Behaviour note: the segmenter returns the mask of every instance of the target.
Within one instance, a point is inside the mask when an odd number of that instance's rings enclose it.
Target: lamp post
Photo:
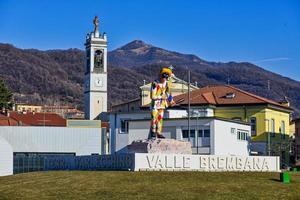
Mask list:
[[[196,127],[195,136],[196,144],[197,152],[197,156],[199,154],[198,147],[199,149],[198,138],[199,135],[198,130],[198,122],[199,112],[200,111],[196,112]]]
[[[200,112],[199,114],[199,110],[192,110],[192,116],[195,117],[196,117],[196,126],[195,130],[194,141],[192,145],[193,145],[194,148],[194,144],[197,150],[197,154],[199,153],[198,148],[199,147],[198,144],[198,135],[199,137],[198,133],[198,129],[199,131],[198,126],[198,119]]]
[[[190,143],[190,71],[188,68],[188,139]]]

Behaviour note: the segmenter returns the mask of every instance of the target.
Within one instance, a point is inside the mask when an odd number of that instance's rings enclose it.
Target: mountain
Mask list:
[[[114,66],[125,67],[131,68],[132,67],[139,67],[145,65],[157,64],[166,65],[174,65],[175,63],[179,66],[183,66],[196,67],[200,65],[203,66],[210,66],[210,64],[194,55],[181,54],[176,52],[165,50],[161,48],[155,47],[149,44],[144,43],[144,42],[139,40],[135,40],[109,53],[109,58],[110,64]]]
[[[282,100],[284,96],[287,96],[296,112],[297,116],[300,112],[300,82],[291,79],[269,71],[247,62],[231,62],[227,63],[213,62],[206,61],[194,55],[175,52],[156,47],[139,40],[135,40],[119,48],[109,52],[108,83],[108,97],[110,105],[133,99],[139,97],[139,86],[143,84],[143,81],[149,82],[156,78],[161,67],[172,65],[175,67],[175,74],[180,78],[187,80],[187,67],[191,68],[191,78],[192,82],[197,82],[198,86],[202,86],[214,84],[225,84],[230,82],[230,84],[245,90],[277,101]],[[53,104],[57,103],[71,105],[76,105],[83,110],[83,100],[84,52],[77,49],[43,51],[32,49],[20,49],[8,44],[0,44],[0,78],[4,79],[8,86],[14,93],[15,100],[21,102],[27,102],[41,104]],[[268,81],[270,87],[268,90]]]

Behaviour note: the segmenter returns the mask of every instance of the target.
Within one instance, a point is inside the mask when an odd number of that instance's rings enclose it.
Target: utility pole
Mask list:
[[[268,122],[268,129],[267,127],[268,133],[267,132],[268,136],[267,134],[268,141],[268,143],[267,141],[268,145],[268,156],[271,156],[271,148],[270,133],[269,128],[270,124],[269,123],[269,119],[265,119],[266,122]]]
[[[190,143],[190,69],[188,69],[188,139]]]

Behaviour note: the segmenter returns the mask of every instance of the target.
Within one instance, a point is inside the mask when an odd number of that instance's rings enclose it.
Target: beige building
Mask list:
[[[146,106],[144,105],[150,104],[151,100],[150,98],[150,94],[151,82],[140,87],[140,97],[123,103],[112,106],[112,110],[110,111],[122,113],[127,112],[139,112],[141,106]],[[188,83],[176,77],[172,77],[171,80],[171,87],[172,95],[175,96],[188,92]],[[195,85],[191,84],[190,91],[192,91],[199,88]]]
[[[22,112],[41,112],[42,110],[42,106],[37,105],[25,104],[15,104],[15,111]]]
[[[174,76],[175,77],[171,77],[171,87],[172,95],[174,96],[188,92],[188,83]],[[150,94],[151,82],[140,87],[141,93],[141,104],[144,105],[150,104],[151,100],[150,98]],[[198,89],[198,87],[196,86],[191,84],[191,86],[190,90]]]

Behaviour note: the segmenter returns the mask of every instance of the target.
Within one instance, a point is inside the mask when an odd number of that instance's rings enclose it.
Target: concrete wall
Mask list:
[[[248,138],[250,135],[251,131],[251,127],[248,125],[241,124],[225,121],[215,119],[211,124],[211,154],[214,155],[239,155],[248,156],[249,154],[249,144],[248,140],[240,140],[237,138],[237,134],[238,130],[242,130],[243,131],[248,132]],[[231,128],[235,130],[233,134],[231,131]]]
[[[38,152],[61,153],[76,153],[76,155],[82,155],[101,154],[101,129],[97,128],[78,128],[56,127],[24,127],[4,126],[0,126],[0,136],[2,137],[12,146],[13,152]]]
[[[187,117],[187,115],[188,115],[186,110],[173,109],[169,109],[167,110],[166,110],[164,114],[165,116],[165,118],[180,118]]]

